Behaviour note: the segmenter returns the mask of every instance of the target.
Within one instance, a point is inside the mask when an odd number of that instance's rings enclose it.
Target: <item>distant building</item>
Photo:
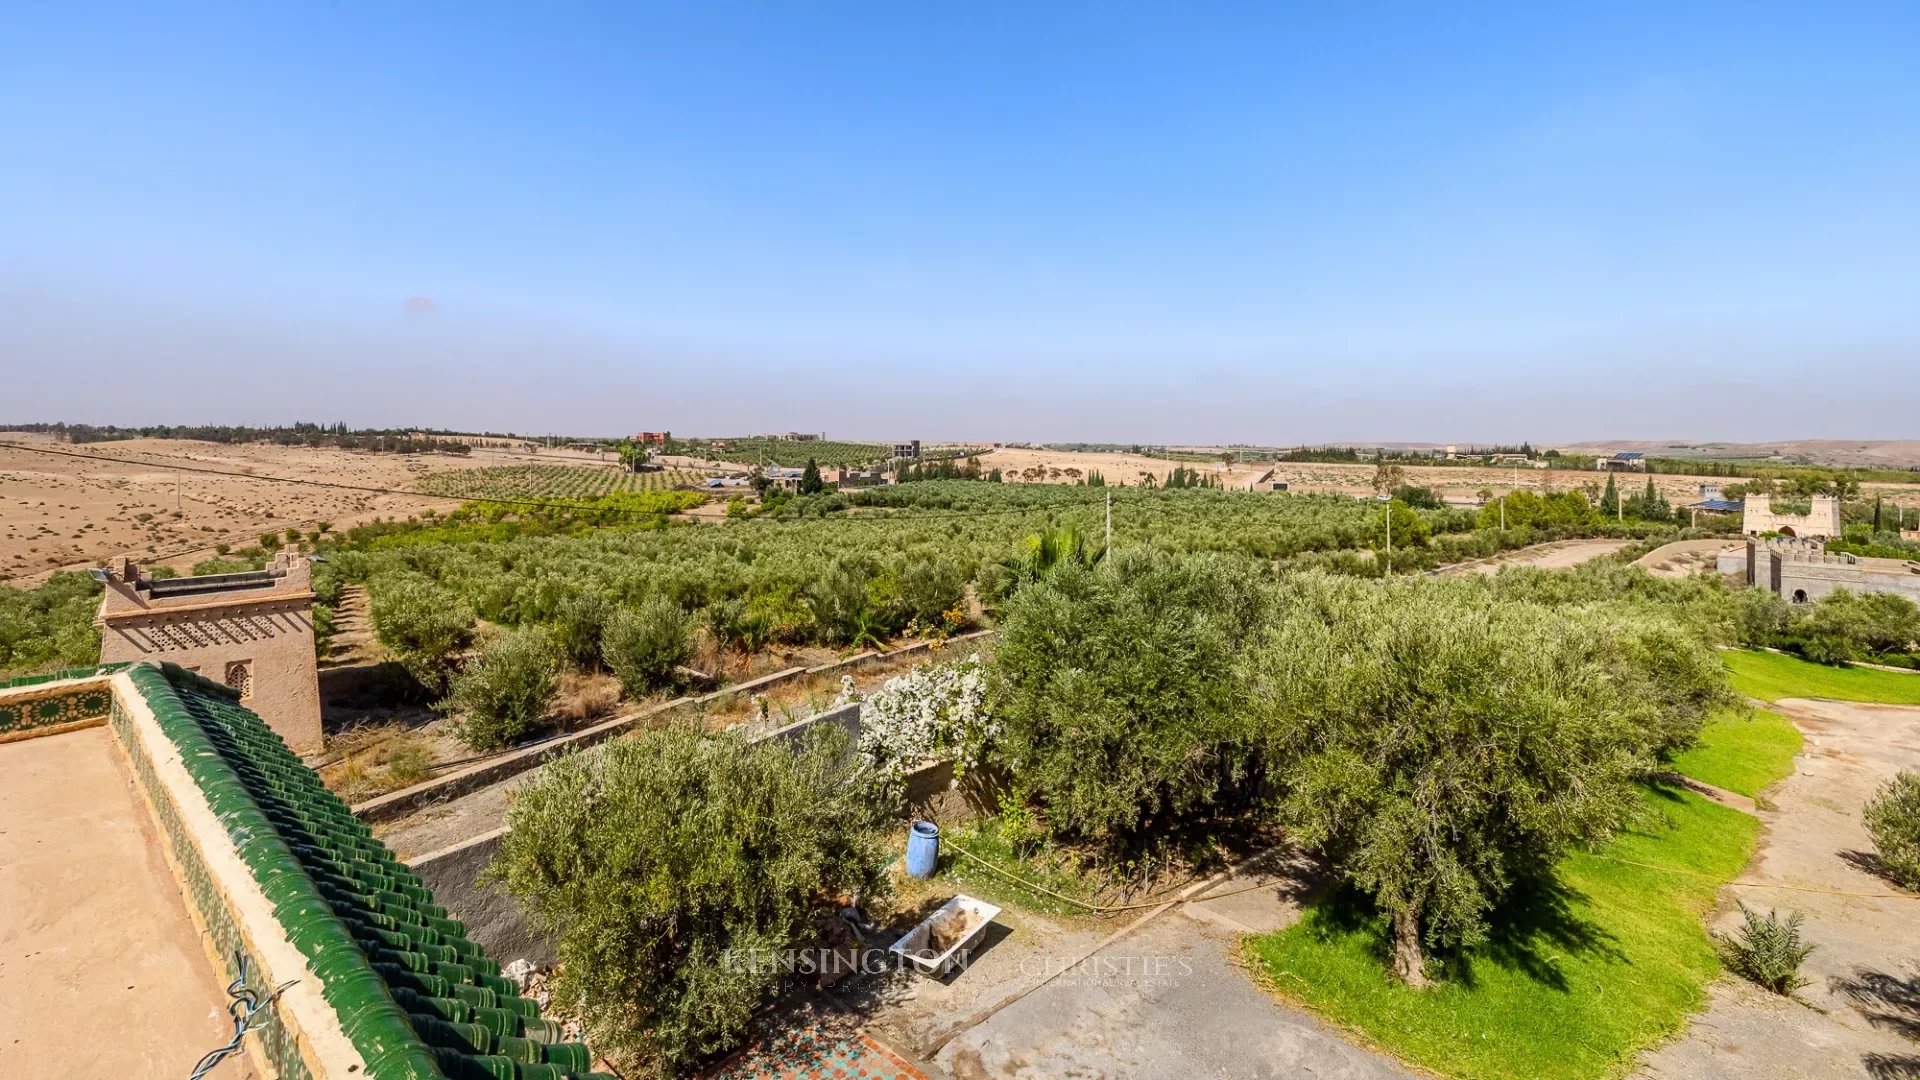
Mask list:
[[[892,444],[892,456],[896,459],[918,459],[921,455],[921,440],[916,439],[906,442],[896,442]]]
[[[105,570],[94,572],[106,586],[97,620],[102,627],[101,664],[148,659],[170,662],[239,691],[240,701],[255,712],[299,754],[321,749],[322,732],[312,611],[311,566],[306,558],[283,550],[264,571],[154,580],[129,558],[116,556]]]
[[[1802,515],[1783,514],[1772,511],[1770,495],[1750,494],[1744,499],[1742,531],[1751,537],[1772,532],[1795,538],[1838,538],[1842,532],[1839,497],[1834,496],[1812,496],[1810,513]]]
[[[664,446],[671,438],[670,432],[644,432],[639,432],[633,437],[633,441],[645,446]]]
[[[1596,459],[1596,471],[1645,471],[1647,467],[1644,452],[1619,452],[1610,457]]]
[[[843,489],[850,489],[885,485],[890,482],[888,474],[880,469],[865,469],[841,468],[834,471],[833,482]]]
[[[771,486],[790,493],[799,493],[804,473],[804,469],[777,467],[765,470],[763,474]]]

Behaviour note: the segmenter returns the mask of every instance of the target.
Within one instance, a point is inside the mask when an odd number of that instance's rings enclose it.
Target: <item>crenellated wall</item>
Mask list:
[[[1841,589],[1855,594],[1892,593],[1920,602],[1920,562],[1861,558],[1848,554],[1829,554],[1819,541],[1779,538],[1763,540],[1750,536],[1747,543],[1747,584],[1765,588],[1794,603],[1810,603]]]
[[[1769,533],[1782,533],[1789,537],[1808,538],[1835,538],[1841,535],[1840,499],[1834,496],[1814,496],[1811,500],[1810,513],[1802,515],[1779,514],[1773,511],[1769,494],[1748,494],[1743,501],[1743,532],[1751,536]]]

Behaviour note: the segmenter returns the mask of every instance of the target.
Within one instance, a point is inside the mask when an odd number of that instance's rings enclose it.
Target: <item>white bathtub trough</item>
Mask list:
[[[998,906],[961,894],[954,897],[893,944],[890,950],[908,964],[929,975],[943,976],[959,955],[980,939],[987,927],[1002,909]]]

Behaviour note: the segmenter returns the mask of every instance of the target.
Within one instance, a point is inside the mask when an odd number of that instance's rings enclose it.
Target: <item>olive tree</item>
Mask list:
[[[1920,889],[1920,772],[1905,770],[1880,786],[1865,808],[1864,821],[1878,851],[1882,863],[1893,878],[1908,888]]]
[[[1234,802],[1259,779],[1258,741],[1237,663],[1242,645],[1261,616],[1261,592],[1245,566],[1207,558],[1179,560],[1140,551],[1091,566],[1075,558],[1061,561],[1009,599],[1000,617],[1001,634],[991,667],[991,710],[1001,726],[999,755],[1055,832],[1121,853],[1141,850],[1156,838]]]
[[[752,745],[735,737],[704,737],[692,729],[655,729],[550,763],[515,799],[492,875],[519,900],[535,925],[558,943],[558,974],[550,987],[560,1008],[582,1017],[594,1047],[622,1064],[656,1075],[672,1074],[739,1041],[755,1011],[781,984],[781,953],[806,944],[813,910],[883,888],[884,855],[876,837],[886,815],[844,732],[827,724],[795,747],[779,740]]]
[[[1472,945],[1485,937],[1488,911],[1519,882],[1542,875],[1573,845],[1598,841],[1629,820],[1639,806],[1634,781],[1652,770],[1657,756],[1689,741],[1702,710],[1724,699],[1723,674],[1699,640],[1599,608],[1562,608],[1494,598],[1485,583],[1422,580],[1373,585],[1308,573],[1285,584],[1259,644],[1252,700],[1270,733],[1280,816],[1296,840],[1327,855],[1339,872],[1371,896],[1388,918],[1392,972],[1413,986],[1427,986],[1427,948]],[[1655,663],[1662,648],[1686,653],[1678,662]]]
[[[548,632],[542,626],[493,631],[482,642],[474,659],[451,678],[451,691],[442,708],[462,715],[457,729],[461,740],[474,750],[491,750],[507,745],[542,719],[554,696],[559,663],[558,652]]]
[[[435,694],[443,693],[460,654],[472,643],[476,616],[471,606],[454,593],[417,574],[400,574],[375,583],[370,618],[379,640],[393,653],[396,660],[425,688]]]
[[[636,607],[617,610],[606,622],[601,641],[602,654],[608,667],[620,681],[623,693],[635,697],[671,685],[674,680],[674,669],[686,660],[691,650],[691,622],[679,606],[666,597],[652,596]]]

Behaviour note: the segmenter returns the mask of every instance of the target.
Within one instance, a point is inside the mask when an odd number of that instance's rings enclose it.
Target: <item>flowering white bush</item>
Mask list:
[[[950,663],[918,666],[906,674],[890,679],[862,703],[859,748],[868,765],[894,777],[930,760],[946,757],[955,759],[957,776],[979,763],[999,730],[985,710],[986,672],[978,654]]]

